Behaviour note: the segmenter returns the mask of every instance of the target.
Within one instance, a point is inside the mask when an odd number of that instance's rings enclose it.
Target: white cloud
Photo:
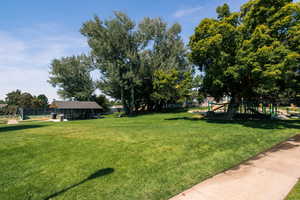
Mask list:
[[[194,14],[200,11],[200,9],[201,11],[203,7],[202,6],[198,6],[198,7],[189,8],[177,10],[173,15],[175,18],[179,18]]]
[[[21,30],[18,32],[10,32],[0,31],[0,99],[3,99],[7,93],[13,90],[20,89],[23,91],[29,92],[35,95],[42,94],[46,94],[50,99],[57,98],[56,91],[51,85],[47,83],[48,77],[49,66],[52,59],[70,55],[83,53],[88,51],[87,45],[84,37],[78,33],[74,33],[55,29],[48,28],[54,26],[39,26],[31,29]]]
[[[56,89],[52,88],[47,82],[46,80],[48,79],[48,74],[47,70],[42,69],[28,68],[24,69],[14,68],[4,68],[0,67],[0,72],[1,76],[0,83],[0,99],[4,99],[5,95],[6,94],[14,90],[19,89],[24,92],[30,92],[30,93],[35,95],[42,94],[46,94],[46,95],[51,101],[53,98],[57,98],[56,91]]]

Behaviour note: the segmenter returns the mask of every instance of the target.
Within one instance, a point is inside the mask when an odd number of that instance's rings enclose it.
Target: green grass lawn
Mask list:
[[[299,200],[300,198],[300,180],[298,183],[293,189],[285,200]]]
[[[80,199],[107,199],[112,200],[131,199],[167,199],[209,177],[233,166],[278,143],[299,132],[300,125],[299,121],[280,122],[276,121],[268,122],[261,121],[249,122],[236,122],[208,121],[192,118],[193,114],[183,113],[172,113],[170,114],[151,114],[128,118],[108,118],[95,120],[75,121],[59,123],[43,122],[29,122],[17,125],[0,125],[0,200],[7,200],[28,199],[32,200],[43,199],[65,199],[69,200]]]

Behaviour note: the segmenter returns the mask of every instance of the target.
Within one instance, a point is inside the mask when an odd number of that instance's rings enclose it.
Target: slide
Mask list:
[[[223,104],[214,106],[213,108],[212,106],[212,111],[214,112],[224,107],[228,104],[230,103],[225,103]]]

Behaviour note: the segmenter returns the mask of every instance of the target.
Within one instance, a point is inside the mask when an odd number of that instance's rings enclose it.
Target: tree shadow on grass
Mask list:
[[[220,120],[202,119],[209,123],[216,124],[216,125],[221,124],[238,124],[246,127],[262,129],[284,129],[288,128],[293,129],[300,129],[300,120],[263,120],[241,121],[235,120],[237,121]]]
[[[47,126],[48,125],[42,124],[44,125],[40,124],[38,125],[14,125],[0,126],[0,133],[3,132],[17,131],[22,130],[35,128],[39,128]]]
[[[177,118],[170,118],[164,119],[169,121],[178,120],[199,121],[204,121],[208,123],[215,124],[216,126],[222,124],[238,124],[246,127],[262,129],[284,129],[288,128],[295,129],[300,129],[300,120],[221,120],[215,119],[217,120],[211,119],[202,118],[184,117],[179,117]]]
[[[66,192],[71,189],[80,185],[88,181],[104,176],[110,174],[114,172],[114,169],[112,168],[106,168],[99,170],[89,176],[83,180],[77,183],[65,188],[64,189],[59,191],[44,198],[44,200],[50,200],[50,199],[58,196]]]
[[[175,118],[170,118],[164,119],[170,121],[181,120],[196,121],[204,120],[200,118],[187,117],[179,117]]]
[[[158,111],[140,111],[129,116],[124,115],[124,117],[129,117],[131,118],[143,116],[148,116],[158,114],[172,114],[181,113],[185,113],[189,110],[185,108],[175,108],[173,109],[165,109]]]

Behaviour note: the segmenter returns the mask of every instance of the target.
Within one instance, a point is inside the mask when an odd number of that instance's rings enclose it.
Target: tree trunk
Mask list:
[[[125,114],[128,115],[130,112],[128,108],[128,106],[125,99],[124,94],[124,88],[125,87],[121,86],[121,100]]]
[[[119,70],[119,78],[121,82],[120,84],[121,94],[121,100],[125,114],[128,115],[129,113],[129,111],[126,101],[124,94],[125,96],[124,86],[123,79],[123,75],[122,70],[120,66],[118,66]]]
[[[135,98],[134,83],[134,79],[133,75],[134,73],[133,69],[134,65],[133,67],[134,64],[131,64],[130,66],[130,70],[132,77],[129,79],[130,83],[130,92],[128,105],[129,109],[129,113],[127,114],[132,115],[134,113],[135,109]]]
[[[237,112],[240,104],[240,98],[236,96],[233,96],[230,101],[228,108],[227,114],[226,115],[226,119],[229,120],[233,120],[233,119]]]
[[[132,76],[131,81],[131,89],[130,94],[131,92],[130,97],[130,102],[131,100],[130,105],[130,114],[134,114],[133,113],[135,109],[135,99],[134,84],[134,80],[132,79],[134,79]],[[133,74],[132,64],[131,66],[131,70],[132,74]]]

